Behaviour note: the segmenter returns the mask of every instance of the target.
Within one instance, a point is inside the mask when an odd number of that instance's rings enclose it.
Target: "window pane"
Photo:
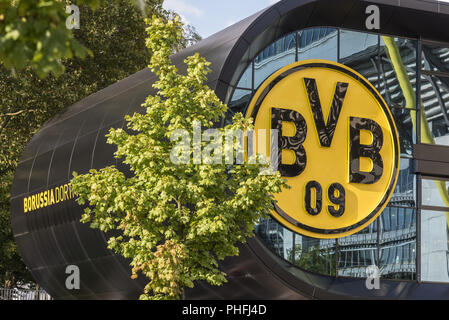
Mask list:
[[[449,185],[447,181],[437,180],[432,180],[422,179],[422,204],[424,205],[444,207],[449,207],[449,202],[448,185]]]
[[[292,232],[288,230],[281,225],[273,219],[262,219],[256,228],[256,232],[261,238],[267,246],[282,258],[286,260],[290,260],[292,250],[293,238]]]
[[[398,230],[397,219],[397,212],[398,208],[394,207],[393,207],[391,208],[390,209],[390,215],[391,231],[396,232],[394,231]]]
[[[449,78],[445,77],[424,75],[423,74],[421,84],[421,99],[426,118],[427,121],[422,121],[422,127],[423,133],[427,132],[431,132],[431,140],[427,139],[424,134],[422,138],[422,142],[427,143],[435,143],[441,145],[449,145],[449,117],[448,113],[449,103]]]
[[[415,219],[416,219],[415,215],[415,211],[414,211],[410,213],[411,209],[406,209],[405,219],[404,224],[404,229],[409,228],[411,228],[415,223]]]
[[[402,210],[402,208],[400,208],[397,213],[398,217],[398,229],[402,230],[403,228],[404,230],[405,222],[405,210]]]
[[[423,281],[449,282],[449,276],[448,259],[449,255],[448,240],[448,223],[447,212],[430,211],[424,210],[421,213],[421,277]]]
[[[340,37],[341,44],[340,49],[340,59],[346,59],[352,57],[351,60],[355,61],[357,55],[365,55],[368,51],[373,53],[377,55],[378,35],[370,34],[362,32],[357,32],[346,30],[341,30]]]
[[[401,154],[403,156],[411,156],[413,151],[413,146],[416,142],[416,131],[414,125],[416,117],[416,111],[404,108],[392,108],[391,110],[399,135]]]
[[[350,236],[344,237],[339,239],[338,276],[348,277],[366,278],[366,268],[372,265],[377,265],[377,220],[358,233]]]
[[[414,173],[414,161],[410,159],[406,159],[402,158],[400,164],[398,179],[395,190],[390,200],[390,205],[398,206],[411,207],[416,207],[416,176]]]
[[[416,262],[413,257],[416,256],[416,223],[414,222],[416,218],[416,209],[406,208],[399,208],[387,207],[381,215],[380,242],[380,262],[379,266],[381,278],[388,279],[412,280],[416,278]]]
[[[435,71],[442,72],[449,72],[449,48],[442,47],[426,44],[422,44],[422,59],[423,57],[422,66],[423,70]]]
[[[292,33],[276,41],[268,46],[255,60],[254,66],[255,88],[257,88],[272,74],[283,67],[292,63],[295,62],[296,54],[296,45],[284,45],[286,41],[291,44],[291,41],[296,41],[296,33]]]
[[[266,245],[274,251],[277,255],[303,269],[313,272],[325,275],[335,276],[335,252],[336,240],[322,240],[303,236],[293,233],[282,226],[278,222],[271,218],[267,219],[262,219],[256,228],[256,232]]]
[[[299,42],[298,61],[301,61],[311,59],[321,59],[333,61],[337,62],[338,58],[338,30],[330,28],[316,28],[318,37],[316,37],[313,41],[307,37],[312,29],[302,31],[298,32]]]
[[[240,112],[241,113],[245,116],[246,109],[252,97],[252,91],[248,90],[236,89],[234,92],[230,102],[228,104],[228,111],[227,111],[225,124],[227,124],[231,123],[232,119],[235,114]]]
[[[378,36],[370,34],[345,30],[340,30],[340,62],[357,71],[363,76],[374,86],[379,90],[379,82],[377,60],[378,62]]]
[[[380,39],[380,56],[381,62],[379,66],[380,68],[379,72],[381,79],[380,91],[385,100],[390,107],[397,106],[411,108],[417,108],[416,97],[416,79],[417,75],[416,56],[416,42],[408,39],[394,38],[383,36]]]
[[[336,241],[332,239],[330,240],[324,240],[306,237],[307,236],[295,235],[295,249],[292,256],[295,265],[305,270],[325,275],[335,276],[336,266],[335,268],[336,258],[335,251]]]
[[[252,64],[251,62],[242,75],[237,85],[237,87],[241,88],[245,88],[252,89]]]

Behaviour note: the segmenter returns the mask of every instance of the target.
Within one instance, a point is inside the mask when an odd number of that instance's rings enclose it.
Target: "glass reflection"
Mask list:
[[[421,277],[423,281],[445,282],[449,282],[449,251],[448,244],[449,240],[448,233],[448,212],[438,211],[432,211],[422,210],[421,215]]]
[[[380,40],[379,55],[381,63],[379,64],[380,86],[380,92],[390,107],[396,107],[417,108],[416,100],[417,66],[417,45],[416,41],[406,39],[381,36]]]
[[[308,271],[326,275],[335,276],[336,271],[335,262],[335,254],[336,240],[322,240],[299,235],[285,228],[272,218],[262,219],[256,227],[256,232],[268,247],[284,259],[295,265]]]
[[[252,63],[250,63],[242,75],[237,85],[238,88],[243,88],[252,89],[252,79],[253,75],[252,68]]]
[[[379,267],[382,278],[391,279],[412,280],[416,278],[416,209],[410,208],[387,207],[382,213],[379,221],[380,225],[379,239],[380,255]]]
[[[410,159],[401,159],[398,177],[398,181],[396,187],[390,200],[390,205],[396,206],[411,207],[416,207],[416,176],[414,173],[414,161]]]
[[[441,207],[449,207],[449,193],[448,189],[449,183],[448,181],[438,180],[434,180],[422,179],[422,205],[436,206]]]
[[[293,235],[289,230],[285,228],[272,218],[266,219],[261,219],[259,223],[256,227],[256,232],[269,248],[277,254],[286,260],[289,260],[289,254],[291,251],[293,241]],[[291,250],[287,252],[288,248]]]
[[[411,156],[413,152],[413,146],[416,142],[416,132],[414,129],[414,122],[416,118],[416,112],[417,111],[403,108],[392,108],[391,112],[395,121],[396,126],[399,136],[400,144],[401,156]]]
[[[345,30],[340,30],[340,63],[341,63],[357,71],[363,76],[374,86],[379,90],[378,53],[378,46],[379,36],[360,32],[356,32]]]
[[[356,234],[339,239],[338,243],[339,247],[338,264],[338,276],[348,277],[366,278],[366,268],[372,265],[377,265],[377,220],[375,222]]]
[[[381,266],[380,271],[382,280],[383,279],[408,280],[412,280],[416,279],[416,242],[410,242],[399,245],[383,247],[381,248],[380,263]]]
[[[442,72],[449,72],[449,48],[430,44],[422,44],[422,66],[423,70]]]
[[[295,62],[296,56],[296,33],[292,33],[274,42],[264,49],[254,60],[254,87],[257,88],[273,73],[285,66]]]
[[[322,27],[323,28],[315,28],[298,31],[298,61],[301,61],[311,59],[323,59],[337,62],[338,58],[338,29]]]
[[[432,135],[429,137],[423,136],[422,142],[427,143],[443,145],[449,145],[449,117],[448,113],[449,103],[449,77],[428,75],[423,75],[421,83],[421,100],[426,120],[422,122],[423,132],[428,132]]]
[[[306,236],[295,235],[294,244],[294,250],[291,251],[289,255],[289,259],[292,263],[301,268],[306,270],[325,275],[335,276],[336,272],[335,260],[336,260],[335,254],[336,244],[336,240],[324,240],[306,237]]]
[[[250,101],[252,97],[253,92],[251,90],[235,89],[235,90],[231,99],[231,100],[228,104],[228,111],[226,115],[225,124],[230,124],[234,115],[239,112],[245,115],[246,110]]]

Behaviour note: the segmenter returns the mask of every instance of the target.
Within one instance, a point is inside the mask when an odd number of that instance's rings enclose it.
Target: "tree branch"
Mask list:
[[[16,112],[12,112],[3,114],[0,114],[0,118],[5,118],[0,124],[0,134],[1,134],[4,128],[5,128],[12,117],[17,116],[25,112],[35,112],[36,110],[32,109],[34,110],[21,110]]]
[[[11,117],[16,116],[26,111],[27,110],[20,110],[20,111],[12,113],[0,114],[0,117]],[[32,111],[34,110],[29,110]]]

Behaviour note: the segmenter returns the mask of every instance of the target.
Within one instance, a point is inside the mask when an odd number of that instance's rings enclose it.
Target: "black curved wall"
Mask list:
[[[79,222],[82,210],[72,199],[28,213],[23,211],[23,198],[68,183],[72,172],[84,173],[93,168],[100,168],[113,164],[123,168],[113,157],[114,148],[106,143],[105,135],[111,127],[118,128],[124,125],[124,115],[142,111],[140,107],[147,95],[153,93],[152,84],[155,79],[149,70],[143,70],[77,103],[44,125],[28,144],[21,157],[11,192],[11,211],[14,236],[25,262],[39,284],[57,299],[136,299],[142,291],[144,283],[143,279],[131,280],[128,262],[109,251],[106,247],[104,234]],[[313,26],[332,26],[360,30],[365,28],[365,7],[373,2],[382,8],[381,33],[407,37],[449,42],[449,7],[442,4],[416,1],[302,0],[284,0],[210,37],[174,56],[173,61],[183,71],[182,59],[197,51],[212,63],[212,72],[209,76],[209,84],[223,101],[227,101],[240,74],[246,66],[266,45],[292,31]],[[335,279],[311,274],[292,267],[274,256],[256,237],[242,245],[240,256],[224,260],[221,268],[228,273],[229,283],[221,288],[212,288],[200,282],[195,289],[188,291],[187,298],[218,299],[257,299],[343,298],[348,297],[381,298],[389,297],[416,298],[424,296],[430,298],[449,297],[449,285],[429,285],[389,281],[384,283],[381,291],[372,292],[366,291],[363,280],[347,279]],[[81,290],[69,290],[65,288],[66,267],[73,264],[79,266],[81,274]]]

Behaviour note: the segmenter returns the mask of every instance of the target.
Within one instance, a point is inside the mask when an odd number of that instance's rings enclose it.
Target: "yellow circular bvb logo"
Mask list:
[[[276,159],[278,171],[288,180],[289,189],[285,189],[275,196],[276,203],[272,215],[279,222],[286,227],[302,235],[324,239],[339,238],[353,234],[363,229],[374,221],[386,206],[394,190],[397,181],[400,156],[399,140],[393,117],[378,91],[361,75],[344,65],[329,61],[319,60],[309,60],[289,65],[270,76],[259,88],[250,104],[246,116],[254,118],[254,130],[278,130]],[[264,150],[270,150],[269,146],[264,146]],[[266,144],[274,144],[269,139]]]

